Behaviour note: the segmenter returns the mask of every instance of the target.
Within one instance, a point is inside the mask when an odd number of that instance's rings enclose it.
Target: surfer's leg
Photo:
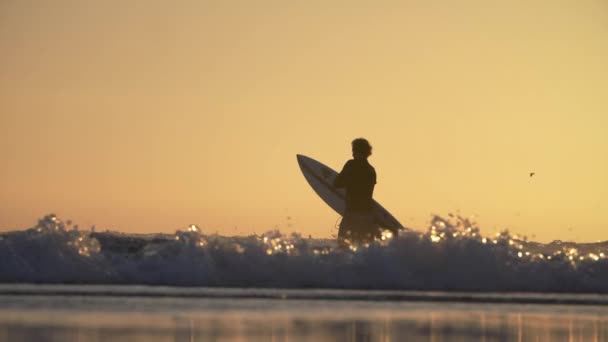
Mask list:
[[[344,215],[339,227],[338,242],[343,245],[366,243],[372,242],[375,238],[379,238],[379,230],[372,214],[370,213],[349,212]]]
[[[371,242],[381,236],[380,231],[378,226],[375,222],[374,216],[370,213],[362,215],[360,220],[361,224],[361,229],[367,241]]]
[[[373,241],[374,237],[373,230],[373,217],[366,213],[361,213],[358,212],[354,213],[350,213],[348,223],[348,232],[350,233],[351,241],[355,243],[365,243]]]
[[[345,213],[341,221],[339,226],[338,239],[338,243],[340,247],[345,247],[352,243],[353,236],[352,227],[353,222],[353,218],[351,213]]]

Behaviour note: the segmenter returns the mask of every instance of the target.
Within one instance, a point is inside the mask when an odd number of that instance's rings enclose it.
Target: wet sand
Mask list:
[[[7,341],[603,341],[608,339],[608,307],[600,305],[566,305],[523,303],[500,303],[421,301],[356,300],[347,290],[341,298],[340,291],[334,291],[333,299],[285,299],[234,297],[227,296],[235,289],[226,289],[226,296],[211,297],[138,296],[136,292],[128,296],[73,294],[0,294],[0,341]],[[284,290],[268,290],[264,293],[276,291],[279,298]],[[506,293],[501,298],[510,298]]]

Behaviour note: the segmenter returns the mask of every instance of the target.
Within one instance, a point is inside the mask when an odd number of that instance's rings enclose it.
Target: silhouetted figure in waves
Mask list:
[[[371,154],[372,148],[368,141],[362,138],[359,138],[352,141],[352,151],[353,159],[347,161],[342,170],[334,180],[334,187],[339,188],[345,188],[346,192],[346,210],[339,227],[338,240],[340,244],[345,244],[346,240],[356,243],[372,242],[374,238],[379,236],[379,229],[374,219],[372,212],[372,200],[373,192],[376,182],[376,173],[374,168],[367,160]]]

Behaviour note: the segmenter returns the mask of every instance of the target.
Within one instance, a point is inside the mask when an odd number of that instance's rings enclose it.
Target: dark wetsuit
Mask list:
[[[334,181],[335,188],[346,188],[346,212],[340,225],[339,238],[345,238],[350,236],[352,240],[359,241],[369,240],[377,234],[377,229],[374,224],[372,214],[372,199],[375,183],[376,185],[376,174],[375,170],[366,159],[353,159],[348,161]]]

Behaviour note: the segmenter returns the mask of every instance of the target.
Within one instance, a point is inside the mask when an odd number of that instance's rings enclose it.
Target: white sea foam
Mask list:
[[[79,231],[52,215],[47,215],[33,228],[3,234],[0,238],[0,282],[103,284],[132,284],[198,286],[379,289],[479,291],[608,292],[608,263],[604,253],[608,254],[606,243],[582,244],[556,242],[551,244],[529,242],[507,232],[492,236],[483,236],[475,224],[462,217],[434,218],[426,233],[404,232],[397,237],[385,235],[384,239],[369,245],[340,250],[332,240],[308,239],[298,234],[285,235],[278,231],[271,231],[258,236],[232,237],[205,234],[197,226],[190,226],[171,235],[167,234],[136,235],[113,232],[97,233]]]

